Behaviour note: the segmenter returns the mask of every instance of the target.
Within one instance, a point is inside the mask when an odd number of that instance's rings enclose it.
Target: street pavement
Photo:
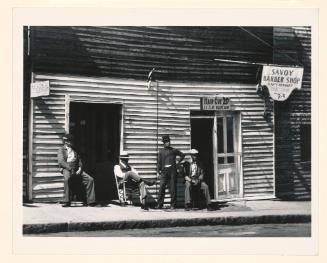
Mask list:
[[[84,207],[80,206],[64,208],[59,204],[33,203],[23,205],[23,234],[30,234],[98,230],[148,228],[205,225],[233,225],[256,224],[304,223],[311,222],[311,202],[303,201],[298,201],[261,200],[259,201],[242,201],[225,203],[220,205],[220,209],[213,211],[202,210],[186,211],[183,209],[178,209],[171,211],[167,209],[143,211],[140,207],[132,206],[122,207],[116,204],[108,204],[103,206],[91,207]]]
[[[264,224],[242,225],[222,225],[175,227],[136,229],[112,230],[88,231],[64,232],[52,233],[34,234],[34,236],[66,237],[311,237],[311,223],[292,223],[290,224],[286,223],[284,224]]]

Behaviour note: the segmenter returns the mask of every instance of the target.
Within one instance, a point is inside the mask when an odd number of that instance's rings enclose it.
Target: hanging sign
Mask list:
[[[31,83],[30,88],[30,96],[31,98],[43,96],[49,96],[50,94],[50,86],[49,81],[41,81],[39,82],[35,82]]]
[[[294,89],[299,89],[301,88],[303,73],[303,68],[291,67],[272,66],[268,65],[264,65],[263,68],[261,80],[261,86],[267,86],[270,96],[275,100],[282,101],[286,100]]]
[[[229,97],[223,97],[214,96],[210,97],[201,97],[200,103],[201,107],[200,105],[201,110],[215,110],[213,111],[222,110],[230,110],[231,106],[231,101]]]

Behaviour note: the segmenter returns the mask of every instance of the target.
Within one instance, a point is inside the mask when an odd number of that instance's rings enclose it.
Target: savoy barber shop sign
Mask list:
[[[202,110],[215,110],[213,111],[222,110],[230,110],[231,106],[231,101],[229,97],[223,97],[213,96],[211,97],[201,97],[200,104],[201,111]]]
[[[294,89],[299,89],[301,88],[303,73],[303,68],[295,67],[284,67],[278,66],[264,65],[262,71],[261,86],[265,86],[268,88],[270,96],[275,100],[282,101],[286,100]]]

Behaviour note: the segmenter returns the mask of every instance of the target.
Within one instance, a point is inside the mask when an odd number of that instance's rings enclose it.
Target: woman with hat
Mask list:
[[[144,179],[141,178],[138,173],[134,168],[129,165],[129,155],[127,151],[122,151],[120,155],[120,159],[119,164],[115,165],[114,170],[115,175],[119,178],[121,178],[120,183],[121,184],[129,181],[133,181],[137,183],[139,188],[141,208],[144,210],[148,210],[148,208],[146,204],[147,192],[145,185],[149,185],[150,186],[156,183],[154,182],[156,181],[148,181]]]

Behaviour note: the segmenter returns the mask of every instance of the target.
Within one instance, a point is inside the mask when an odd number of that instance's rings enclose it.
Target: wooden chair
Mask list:
[[[129,203],[130,204],[132,204],[133,200],[133,197],[137,195],[139,196],[139,189],[137,184],[129,183],[123,182],[125,183],[120,183],[123,179],[117,176],[115,172],[114,174],[115,176],[115,180],[117,189],[118,197],[120,204],[120,205],[124,206]]]

